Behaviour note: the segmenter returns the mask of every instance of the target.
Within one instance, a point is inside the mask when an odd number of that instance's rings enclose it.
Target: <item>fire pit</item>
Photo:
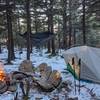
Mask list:
[[[0,81],[3,81],[1,82],[6,81],[6,74],[4,70],[4,66],[2,62],[0,62]]]
[[[7,91],[8,87],[8,83],[10,82],[9,78],[5,72],[4,70],[4,66],[2,62],[0,62],[0,94],[1,94]]]
[[[4,71],[4,69],[3,71],[0,67],[0,81],[5,81],[6,77],[6,75]]]

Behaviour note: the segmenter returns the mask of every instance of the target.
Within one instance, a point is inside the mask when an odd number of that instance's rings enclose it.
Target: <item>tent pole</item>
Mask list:
[[[78,63],[79,67],[79,90],[78,91],[80,96],[80,80],[81,68],[81,60],[80,58]]]
[[[75,96],[76,94],[76,84],[75,73],[75,61],[73,56],[72,60],[72,64],[74,69],[74,79],[75,91]]]

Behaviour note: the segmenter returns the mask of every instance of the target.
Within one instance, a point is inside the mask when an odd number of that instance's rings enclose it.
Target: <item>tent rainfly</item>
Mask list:
[[[80,46],[78,47],[74,47],[70,49],[68,49],[68,50],[64,52],[63,56],[67,65],[67,70],[71,72],[78,80],[79,78],[79,71],[80,73],[80,79],[85,80],[91,81],[97,83],[99,83],[100,85],[100,48],[96,48],[87,46]],[[80,58],[81,60],[81,68],[78,64],[78,62]],[[72,59],[74,58],[74,65]]]

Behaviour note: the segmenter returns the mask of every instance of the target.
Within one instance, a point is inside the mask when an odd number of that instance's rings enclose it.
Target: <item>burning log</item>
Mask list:
[[[6,75],[4,69],[3,70],[4,66],[3,63],[0,62],[0,81],[5,81]]]
[[[0,62],[0,94],[2,94],[7,91],[11,91],[12,92],[16,91],[16,87],[14,81],[11,79],[9,78],[11,78],[10,75],[10,74],[5,73],[4,68],[3,70],[4,66],[3,63]]]
[[[8,87],[6,83],[6,76],[7,76],[3,68],[5,68],[2,66],[4,66],[2,62],[0,62],[0,94],[1,94],[7,91]]]

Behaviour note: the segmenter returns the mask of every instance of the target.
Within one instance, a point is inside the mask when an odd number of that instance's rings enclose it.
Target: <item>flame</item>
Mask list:
[[[0,81],[5,81],[5,78],[6,76],[4,71],[0,69]]]
[[[0,62],[0,81],[5,81],[6,76],[5,72],[3,68],[4,66],[2,62]]]

